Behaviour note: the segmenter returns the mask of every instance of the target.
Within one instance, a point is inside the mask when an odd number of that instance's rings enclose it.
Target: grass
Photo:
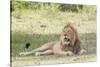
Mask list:
[[[15,66],[32,65],[49,64],[67,63],[85,62],[92,61],[96,61],[96,14],[94,13],[79,13],[67,12],[53,11],[49,11],[43,10],[39,11],[25,10],[19,10],[21,11],[16,11],[12,13],[12,21],[11,25],[12,27],[11,31],[12,31],[11,39],[11,43],[12,47],[11,46],[12,65]],[[78,31],[80,35],[81,41],[81,47],[87,50],[88,54],[87,55],[77,56],[51,56],[53,55],[47,56],[40,56],[39,57],[31,56],[21,57],[17,54],[20,52],[25,51],[29,51],[38,47],[44,44],[45,43],[59,39],[59,36],[63,28],[67,23],[69,21],[73,21],[75,24]],[[28,50],[25,50],[25,45],[28,42],[32,43],[31,44],[31,48],[30,46]],[[47,61],[48,60],[50,61]]]

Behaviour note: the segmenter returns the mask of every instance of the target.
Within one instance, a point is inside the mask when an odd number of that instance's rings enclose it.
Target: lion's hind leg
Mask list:
[[[49,43],[45,44],[38,48],[28,52],[23,52],[19,53],[20,56],[23,55],[25,56],[28,55],[38,52],[42,52],[47,50],[51,48],[53,44],[54,43]]]
[[[52,49],[52,48],[54,44],[54,42],[49,42],[51,43],[47,43],[38,48],[33,50],[35,52],[42,52],[47,50]]]

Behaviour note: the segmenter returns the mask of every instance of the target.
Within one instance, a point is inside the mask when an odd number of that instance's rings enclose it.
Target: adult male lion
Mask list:
[[[79,36],[75,28],[70,24],[69,24],[65,26],[60,36],[60,37],[59,41],[50,42],[43,45],[39,48],[33,50],[29,52],[21,52],[20,55],[29,55],[35,53],[36,56],[41,55],[51,54],[66,55],[81,54],[85,53],[86,51],[82,49],[81,49],[80,45],[80,41]]]

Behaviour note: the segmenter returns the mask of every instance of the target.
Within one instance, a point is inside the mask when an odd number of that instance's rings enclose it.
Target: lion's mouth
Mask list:
[[[65,37],[64,40],[65,41],[67,42],[71,40],[70,39]]]
[[[69,44],[70,44],[69,40],[68,42],[66,41],[63,42],[68,45]]]
[[[65,37],[64,39],[64,43],[65,45],[69,45],[70,43],[70,39]]]

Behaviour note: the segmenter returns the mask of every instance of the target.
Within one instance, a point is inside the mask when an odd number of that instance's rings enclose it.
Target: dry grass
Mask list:
[[[50,56],[36,56],[38,57],[33,56],[19,57],[17,57],[13,58],[12,63],[13,61],[12,66],[15,67],[13,66],[18,67],[20,66],[20,67],[34,65],[38,65],[51,64],[64,64],[68,63],[66,64],[71,63],[81,63],[92,62],[96,61],[96,57],[95,54],[89,54],[91,55],[87,55],[75,56],[52,56],[54,55]],[[44,58],[45,58],[45,59],[44,60]]]

